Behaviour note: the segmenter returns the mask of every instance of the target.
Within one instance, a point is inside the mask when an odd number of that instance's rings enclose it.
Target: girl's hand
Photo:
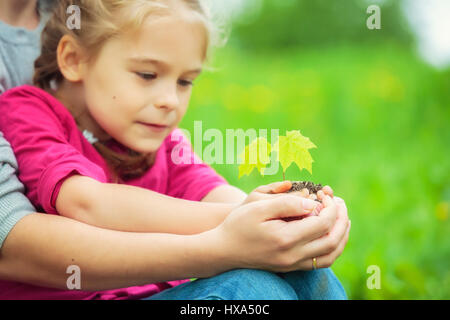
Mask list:
[[[242,203],[242,205],[252,202],[261,200],[265,200],[278,197],[284,194],[291,189],[292,185],[291,181],[283,181],[281,182],[276,182],[266,185],[262,185],[253,190]],[[289,193],[289,194],[296,195],[314,200],[318,199],[322,201],[322,196],[317,195],[313,194],[310,195],[308,190],[306,188],[302,190]],[[328,195],[333,198],[333,191],[330,186],[326,186],[321,190],[323,195]]]
[[[282,218],[308,214],[315,205],[314,201],[290,194],[285,194],[278,197],[249,203],[238,207],[231,212],[220,226],[214,229],[217,242],[225,258],[224,262],[231,268],[247,268],[262,269],[275,272],[285,272],[297,270],[312,270],[312,258],[317,257],[318,267],[328,267],[342,252],[348,238],[349,225],[342,207],[337,205],[334,199],[325,194],[323,201],[324,208],[318,216],[312,216],[307,219],[285,222]]]
[[[313,193],[314,194],[309,194],[309,190],[305,188],[306,189],[301,190],[302,195],[307,198],[315,200],[317,199],[322,201],[324,196],[327,195],[333,198],[333,191],[331,187],[327,185],[317,192],[317,195]]]
[[[242,205],[257,201],[270,199],[286,195],[286,191],[290,190],[292,186],[291,181],[282,181],[260,186],[253,190],[241,204]],[[309,192],[306,188],[302,190],[288,193],[291,195],[296,195],[304,198],[308,198],[312,200],[318,200],[322,201],[324,196],[327,195],[333,198],[333,191],[330,186],[325,186],[316,194],[309,194]],[[301,217],[287,217],[282,220],[286,221],[290,221],[307,217],[311,215],[317,215],[323,208],[322,203],[316,203],[316,206],[312,212],[308,214]]]
[[[289,181],[283,181],[281,182],[276,182],[266,185],[262,185],[253,190],[242,203],[241,205],[247,204],[252,202],[261,200],[265,200],[281,196],[292,187],[292,183]],[[292,194],[299,193],[300,192],[296,192]]]

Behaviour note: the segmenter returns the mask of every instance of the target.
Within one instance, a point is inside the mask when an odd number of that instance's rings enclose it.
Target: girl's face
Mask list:
[[[189,19],[188,15],[174,15],[147,21],[137,33],[124,35],[107,41],[94,62],[86,64],[82,79],[85,104],[91,115],[101,128],[113,138],[133,150],[143,153],[155,152],[170,132],[176,128],[186,112],[191,95],[193,81],[200,74],[205,54],[206,39],[205,28],[198,20]]]

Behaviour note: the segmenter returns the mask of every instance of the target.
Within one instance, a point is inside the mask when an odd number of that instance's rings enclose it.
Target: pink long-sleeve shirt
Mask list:
[[[13,148],[19,165],[19,178],[26,187],[26,195],[38,210],[51,214],[58,214],[55,205],[61,184],[71,173],[90,177],[104,183],[112,182],[106,162],[79,130],[73,117],[61,102],[45,91],[29,85],[25,85],[10,90],[0,96],[0,129]],[[194,152],[190,143],[178,127],[167,136],[158,150],[154,164],[142,177],[127,181],[127,184],[144,188],[170,196],[198,202],[212,190],[222,184],[227,184],[226,180],[207,164],[202,162]],[[137,299],[148,296],[189,281],[189,279],[175,280],[174,281],[102,291],[57,290],[9,281],[0,281],[0,299]],[[118,142],[110,146],[119,151],[123,148]]]

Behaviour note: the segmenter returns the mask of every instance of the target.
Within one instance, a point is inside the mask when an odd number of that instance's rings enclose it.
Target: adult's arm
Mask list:
[[[9,144],[3,137],[2,133],[0,131],[0,249],[10,231],[19,220],[25,216],[34,212],[35,210],[30,202],[23,193],[25,188],[16,176],[17,164],[16,160]]]
[[[0,253],[0,279],[20,282],[58,289],[67,289],[66,281],[69,276],[66,272],[68,265],[79,265],[81,272],[81,290],[104,290],[180,279],[208,277],[226,271],[216,239],[211,232],[192,235],[180,235],[157,233],[128,233],[97,228],[60,216],[35,213],[22,218],[15,226],[8,236]]]

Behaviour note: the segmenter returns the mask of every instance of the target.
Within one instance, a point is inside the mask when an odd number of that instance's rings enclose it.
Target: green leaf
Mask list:
[[[277,153],[277,159],[280,163],[283,169],[283,172],[286,172],[287,168],[293,163],[297,164],[300,170],[305,169],[309,171],[312,175],[312,164],[314,161],[308,150],[312,148],[317,148],[310,140],[309,138],[305,137],[297,130],[287,131],[286,136],[279,136],[278,140],[273,147],[273,151]]]
[[[266,166],[270,161],[271,146],[265,138],[261,137],[254,140],[248,145],[244,149],[244,150],[239,156],[243,163],[239,167],[239,178],[244,175],[249,175],[255,168],[263,175],[263,171]]]

